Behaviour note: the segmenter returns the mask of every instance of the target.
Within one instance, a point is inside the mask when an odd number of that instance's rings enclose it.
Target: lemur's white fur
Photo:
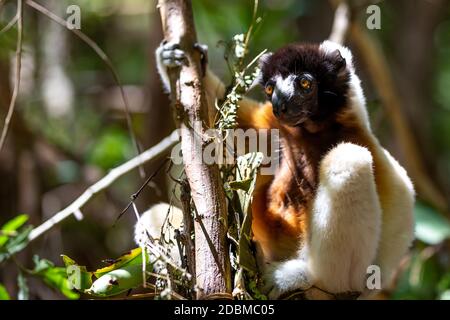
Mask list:
[[[364,292],[366,296],[371,293],[365,288],[368,265],[377,264],[381,268],[382,288],[386,287],[390,282],[393,272],[406,252],[413,238],[413,208],[415,195],[413,186],[405,171],[379,143],[371,131],[365,100],[359,79],[355,72],[352,54],[347,48],[326,40],[320,47],[324,52],[332,54],[337,49],[346,61],[346,67],[350,74],[348,98],[350,107],[371,140],[373,147],[371,153],[367,148],[349,143],[341,143],[329,151],[321,161],[319,183],[310,218],[309,238],[293,260],[267,263],[263,271],[269,298],[277,298],[282,294],[295,289],[308,289],[313,285],[329,292],[338,293],[350,291]],[[223,83],[209,70],[203,81],[209,102],[213,107],[215,98],[222,95],[224,91]],[[166,88],[168,84],[166,71],[159,58],[157,58],[159,71]],[[377,164],[376,170],[381,173],[376,181],[374,175],[374,158]],[[313,291],[311,298],[328,298]]]
[[[135,242],[140,246],[144,246],[148,238],[148,234],[153,239],[161,243],[171,252],[171,256],[175,262],[181,264],[181,258],[178,250],[175,245],[176,241],[174,231],[176,229],[180,229],[183,221],[183,214],[180,209],[165,203],[161,203],[153,206],[142,214],[138,222],[135,224],[134,237]],[[167,218],[170,222],[170,229],[162,234],[163,228]],[[165,239],[160,239],[162,235]]]
[[[361,81],[355,72],[355,68],[353,62],[353,57],[351,51],[347,48],[329,40],[325,40],[320,46],[321,50],[328,54],[330,54],[338,50],[346,62],[346,67],[350,74],[350,82],[348,95],[349,103],[352,107],[352,111],[356,113],[362,124],[364,124],[370,132],[370,124],[368,115],[366,107],[366,102],[361,85]],[[342,72],[346,72],[343,69]]]
[[[289,98],[290,98],[295,95],[295,82],[296,78],[294,75],[290,75],[285,78],[284,78],[280,75],[279,74],[276,78],[276,88],[279,88],[281,92],[287,94]],[[273,93],[277,95],[277,92]]]
[[[322,161],[320,168],[320,181],[313,206],[310,230],[311,238],[307,245],[309,250],[309,269],[316,285],[322,289],[336,293],[350,291],[364,292],[365,280],[367,269],[375,260],[381,228],[381,210],[372,169],[373,162],[371,154],[366,148],[349,143],[342,143],[330,151]]]

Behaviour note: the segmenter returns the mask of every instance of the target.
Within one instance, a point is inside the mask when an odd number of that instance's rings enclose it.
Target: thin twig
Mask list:
[[[20,83],[22,47],[23,33],[23,4],[22,0],[17,0],[17,15],[18,19],[17,24],[18,25],[17,32],[17,42],[15,66],[15,77],[13,93],[11,99],[7,115],[5,119],[4,126],[1,134],[0,141],[0,151],[1,151],[5,142],[10,124],[14,111],[16,105],[16,101],[19,93]]]
[[[19,15],[17,14],[16,14],[5,27],[0,30],[0,35],[7,32],[8,31],[17,23],[19,19]]]
[[[107,188],[109,186],[120,177],[147,162],[165,153],[178,142],[178,134],[176,130],[172,134],[153,147],[145,151],[136,157],[121,165],[111,170],[106,176],[90,187],[78,198],[66,208],[59,212],[39,226],[32,230],[29,236],[29,241],[33,241],[40,236],[71,215],[85,205],[93,196]]]
[[[252,21],[248,30],[245,37],[244,46],[245,50],[247,50],[254,25],[257,19],[257,15],[259,4],[259,0],[255,0],[254,3],[253,13],[252,17]]]
[[[195,244],[192,238],[192,234],[194,234],[194,225],[193,218],[191,212],[191,200],[189,182],[185,178],[181,183],[181,202],[183,214],[183,223],[184,225],[183,236],[185,244],[185,249],[187,260],[187,268],[190,273],[195,276],[196,275],[195,266]]]
[[[78,37],[92,49],[93,49],[100,58],[106,65],[110,71],[116,83],[119,88],[122,99],[124,103],[126,119],[128,130],[136,150],[137,154],[141,154],[141,149],[137,140],[135,133],[133,129],[128,100],[122,85],[119,77],[109,57],[91,38],[81,31],[77,29],[72,29],[67,27],[67,22],[43,6],[37,3],[32,0],[26,0],[26,4],[46,16],[50,19],[62,26],[73,33]],[[139,166],[139,170],[141,178],[145,178],[145,172],[142,166]]]
[[[153,173],[152,175],[148,177],[138,190],[138,191],[132,194],[131,196],[131,200],[127,205],[122,211],[117,218],[116,223],[123,215],[132,205],[137,198],[138,198],[140,194],[143,190],[150,182],[160,171],[167,163],[170,159],[165,159],[160,165]]]

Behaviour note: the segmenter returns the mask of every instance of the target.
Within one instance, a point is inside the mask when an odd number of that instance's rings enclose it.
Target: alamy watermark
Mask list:
[[[80,30],[81,28],[81,8],[77,5],[69,5],[66,10],[66,14],[68,15],[66,19],[66,25],[68,29],[73,30]]]
[[[260,175],[273,175],[279,166],[280,158],[279,154],[280,150],[280,134],[278,129],[230,129],[223,131],[216,129],[208,129],[202,135],[202,122],[198,121],[193,124],[192,128],[183,128],[178,130],[191,130],[194,137],[194,150],[198,151],[194,156],[193,162],[197,164],[203,163],[209,165],[213,164],[224,165],[232,165],[238,157],[248,153],[259,152],[263,154],[262,164],[260,170]],[[172,150],[171,157],[174,164],[183,164],[183,159],[181,151],[181,145],[179,142]]]
[[[368,16],[366,21],[366,25],[367,29],[372,30],[380,30],[381,28],[381,10],[379,6],[377,5],[371,5],[367,7],[366,12]]]
[[[368,276],[366,280],[366,288],[370,290],[381,290],[381,268],[377,265],[371,265],[367,268],[366,272]]]

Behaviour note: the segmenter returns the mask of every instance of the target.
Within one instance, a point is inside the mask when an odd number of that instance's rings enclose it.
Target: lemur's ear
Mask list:
[[[271,52],[267,52],[263,54],[259,59],[259,67],[261,68],[264,64],[268,62],[269,58],[274,54]]]
[[[330,58],[335,66],[335,71],[345,71],[345,69],[352,71],[354,71],[353,60],[352,54],[349,49],[344,46],[328,40],[325,40],[319,47],[325,52],[326,56]]]
[[[337,49],[335,50],[329,54],[329,56],[331,59],[334,67],[334,71],[338,73],[341,71],[343,71],[346,67],[347,64],[345,59],[341,54],[340,50]]]

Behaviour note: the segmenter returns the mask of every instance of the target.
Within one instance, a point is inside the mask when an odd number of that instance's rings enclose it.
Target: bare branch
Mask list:
[[[19,16],[20,15],[16,14],[5,27],[0,30],[0,34],[6,33],[8,31],[17,23],[19,19]]]
[[[335,11],[334,19],[331,33],[328,40],[341,44],[345,42],[346,35],[349,27],[350,21],[350,16],[349,8],[348,4],[343,0],[337,7]]]
[[[66,208],[59,212],[39,226],[32,230],[29,236],[29,242],[34,240],[49,230],[62,221],[81,209],[91,198],[108,187],[120,177],[145,163],[162,155],[165,153],[178,142],[179,138],[177,131],[174,131],[171,135],[162,140],[161,142],[125,163],[111,170],[107,175],[90,187],[78,198]]]
[[[13,92],[8,111],[7,116],[6,116],[0,139],[0,151],[1,151],[5,142],[7,135],[10,123],[13,115],[16,103],[17,98],[19,93],[21,74],[22,51],[23,25],[23,4],[22,0],[17,0],[17,18],[18,16],[17,25],[17,45],[16,49],[15,70],[15,79]]]

